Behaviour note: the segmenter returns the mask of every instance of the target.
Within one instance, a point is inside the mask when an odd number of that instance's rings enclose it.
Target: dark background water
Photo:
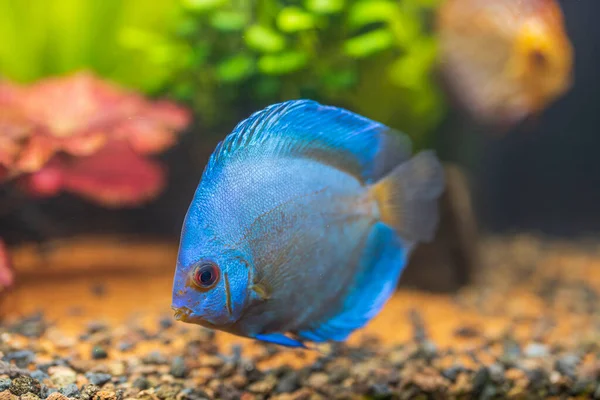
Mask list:
[[[600,80],[598,76],[600,71],[600,0],[562,0],[561,4],[564,11],[568,33],[575,48],[575,81],[572,90],[548,109],[533,123],[516,129],[501,137],[486,136],[479,133],[444,136],[447,126],[442,126],[437,136],[444,138],[455,151],[454,158],[468,167],[473,189],[473,196],[481,226],[485,229],[496,232],[519,231],[536,231],[551,235],[566,236],[600,234],[600,111]],[[38,233],[43,237],[69,236],[82,231],[90,233],[128,233],[138,235],[165,236],[177,240],[183,218],[207,159],[217,142],[232,129],[237,121],[232,121],[230,126],[224,126],[219,131],[207,132],[199,125],[190,129],[180,144],[161,157],[169,167],[169,187],[154,203],[137,209],[113,211],[91,206],[82,200],[64,196],[18,208],[19,212],[11,212],[0,219],[8,243],[34,238]],[[460,130],[460,125],[452,128]]]

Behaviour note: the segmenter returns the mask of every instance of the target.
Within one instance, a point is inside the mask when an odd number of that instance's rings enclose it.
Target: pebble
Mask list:
[[[320,372],[315,373],[311,374],[307,381],[307,384],[312,387],[316,389],[319,389],[326,385],[329,381],[329,378],[327,374]]]
[[[372,361],[364,361],[355,364],[351,369],[352,375],[358,379],[367,379],[372,372],[375,367],[376,362]]]
[[[76,372],[72,369],[68,367],[62,366],[53,366],[48,369],[48,374],[50,375],[50,379],[56,386],[60,387],[75,383],[77,378]]]
[[[149,353],[142,359],[142,363],[149,364],[157,365],[162,364],[167,364],[168,360],[158,351],[153,351]]]
[[[19,398],[19,397],[13,394],[8,390],[4,390],[6,391],[0,391],[0,400],[18,400]]]
[[[556,361],[555,365],[555,369],[560,373],[574,380],[576,374],[576,370],[579,363],[580,359],[577,355],[571,354],[567,354]]]
[[[81,373],[88,371],[92,368],[93,368],[96,363],[95,362],[90,360],[76,359],[70,359],[67,365],[74,370]]]
[[[293,370],[280,377],[274,392],[281,393],[290,393],[294,391],[299,388],[299,380],[297,374]]]
[[[35,394],[29,392],[22,395],[20,396],[20,400],[40,400],[40,397]]]
[[[11,385],[9,388],[10,392],[18,396],[20,396],[28,392],[35,393],[33,394],[39,395],[41,390],[41,386],[39,382],[29,376],[25,375],[20,375],[11,381]]]
[[[492,363],[488,368],[489,373],[490,375],[490,379],[496,383],[502,383],[504,380],[505,369],[504,368],[501,364],[497,363]]]
[[[67,336],[63,333],[52,327],[47,330],[46,336],[58,350],[65,350],[76,346],[76,342],[75,338]]]
[[[248,379],[244,376],[240,374],[236,374],[232,377],[231,377],[229,381],[235,388],[240,389],[244,389],[248,384]]]
[[[350,369],[344,366],[338,366],[328,371],[329,379],[330,382],[334,384],[339,384],[345,380],[350,376]]]
[[[85,376],[89,381],[90,383],[94,385],[101,386],[106,383],[110,381],[112,377],[110,374],[104,373],[97,373],[89,372],[85,374]]]
[[[401,368],[407,361],[411,355],[409,351],[404,347],[406,346],[402,346],[393,349],[388,355],[388,359],[392,364],[395,368]]]
[[[456,380],[450,389],[450,393],[460,395],[467,394],[473,390],[472,382],[469,376],[466,372],[462,372],[457,375]]]
[[[243,352],[242,346],[238,344],[234,344],[233,346],[232,344],[231,350],[232,354],[231,361],[235,363],[239,362],[242,356],[242,350]]]
[[[8,362],[14,361],[16,366],[19,368],[25,368],[29,366],[29,364],[33,363],[36,357],[32,351],[28,350],[18,350],[20,351],[15,351],[7,353],[2,359]]]
[[[453,382],[455,382],[460,372],[461,372],[465,369],[464,368],[460,366],[452,366],[442,371],[442,376],[443,376],[447,379]]]
[[[159,320],[159,324],[160,328],[164,329],[168,329],[172,327],[173,325],[173,320],[170,318],[172,317],[164,317]]]
[[[506,338],[503,342],[503,353],[501,357],[502,362],[506,365],[509,366],[516,362],[521,355],[521,348],[518,342],[511,338]]]
[[[430,367],[424,367],[413,373],[408,375],[407,377],[410,382],[414,384],[421,390],[425,392],[432,393],[438,393],[447,386],[447,381],[439,375],[438,371]]]
[[[127,341],[121,341],[117,346],[118,350],[124,352],[134,349],[134,343]]]
[[[247,378],[251,381],[256,381],[262,378],[263,374],[256,366],[253,361],[247,360],[241,360],[238,364],[240,373],[241,373]]]
[[[16,326],[12,327],[15,332],[27,337],[39,337],[43,335],[47,327],[45,322],[41,313],[38,313],[21,320]]]
[[[244,370],[232,362],[230,361],[228,362],[227,362],[222,366],[218,372],[219,375],[225,378],[228,377],[232,376],[235,372],[239,370],[242,371],[242,375],[245,371]]]
[[[254,393],[261,394],[267,394],[271,392],[275,387],[277,383],[277,379],[273,375],[269,375],[263,380],[252,383],[248,388],[249,391]]]
[[[39,381],[42,381],[49,378],[49,375],[41,370],[39,369],[32,371],[30,375],[33,378]]]
[[[91,354],[93,359],[104,359],[108,357],[108,354],[106,350],[101,346],[95,346],[92,348],[92,352]]]
[[[181,386],[177,385],[166,384],[162,384],[157,388],[155,392],[158,397],[162,399],[175,398],[181,389]]]
[[[367,394],[377,399],[386,398],[388,398],[392,396],[392,392],[388,385],[381,383],[375,383],[369,387]]]
[[[126,370],[124,363],[120,361],[112,361],[114,362],[110,362],[107,366],[107,369],[110,374],[114,376],[121,376],[125,374]]]
[[[579,377],[572,386],[570,390],[570,394],[574,396],[578,396],[586,394],[590,394],[594,392],[595,384],[594,380],[589,378]]]
[[[422,342],[427,339],[427,334],[424,321],[419,311],[415,309],[411,309],[408,313],[408,317],[410,322],[412,326],[413,334],[413,338],[415,342]]]
[[[480,330],[477,327],[473,326],[464,326],[457,328],[454,332],[454,336],[462,338],[474,338],[480,336],[481,334]]]
[[[598,383],[594,392],[593,397],[595,399],[600,399],[600,382],[599,385]]]
[[[7,390],[11,385],[11,379],[9,378],[0,378],[0,392]]]
[[[180,356],[176,356],[173,360],[171,364],[170,371],[171,375],[172,375],[176,378],[184,378],[187,374],[187,369],[184,358]]]
[[[59,392],[63,394],[68,397],[75,397],[79,395],[80,393],[79,389],[76,384],[72,383],[65,386],[59,389]]]
[[[96,346],[102,347],[105,346],[109,346],[112,344],[113,338],[110,332],[108,331],[101,331],[94,334],[90,335],[87,339],[90,343]]]
[[[206,357],[202,357],[200,361],[200,365],[204,367],[211,367],[215,368],[216,367],[220,367],[224,364],[224,360],[220,357],[216,356],[204,356]]]
[[[95,395],[100,389],[99,387],[93,384],[87,384],[89,385],[84,385],[81,390],[80,399],[83,400],[91,400],[93,399]]]
[[[549,351],[548,346],[545,345],[541,343],[531,343],[525,347],[524,353],[526,357],[535,358],[547,357],[549,355]]]
[[[149,388],[150,386],[149,382],[148,381],[145,377],[139,377],[135,379],[132,385],[137,388],[141,390],[145,390]]]
[[[547,386],[549,381],[549,377],[543,369],[538,367],[538,368],[533,369],[526,372],[527,377],[530,382],[529,386],[533,389],[541,389]]]
[[[302,388],[295,392],[290,395],[289,400],[319,400],[312,397],[315,395],[312,390],[311,390],[307,388]]]
[[[177,398],[177,400],[207,400],[210,398],[208,394],[200,389],[192,388],[184,388],[180,393]]]
[[[92,400],[117,400],[117,396],[115,392],[111,391],[103,390],[99,390],[95,395]],[[168,397],[160,397],[158,398],[171,399]]]
[[[499,394],[500,390],[493,385],[491,384],[486,384],[482,391],[480,396],[479,397],[480,400],[488,400],[497,399]]]
[[[54,392],[47,397],[47,400],[69,400],[69,398],[63,394],[59,392]]]

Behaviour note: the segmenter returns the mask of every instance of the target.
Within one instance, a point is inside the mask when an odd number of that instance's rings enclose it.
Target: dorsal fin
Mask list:
[[[322,105],[312,100],[293,100],[272,105],[255,113],[237,125],[232,132],[218,145],[210,159],[205,171],[206,176],[226,162],[250,156],[258,151],[261,155],[270,154],[281,156],[311,158],[343,170],[355,176],[363,182],[368,183],[376,181],[396,166],[410,157],[411,151],[411,143],[409,137],[386,126],[341,108]]]

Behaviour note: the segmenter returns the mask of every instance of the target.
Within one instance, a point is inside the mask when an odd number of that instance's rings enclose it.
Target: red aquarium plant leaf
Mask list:
[[[21,184],[31,195],[44,196],[52,196],[64,191],[76,194],[102,206],[109,207],[122,207],[136,205],[151,199],[159,193],[163,187],[165,182],[163,168],[157,163],[147,159],[137,153],[125,142],[114,141],[91,156],[75,158],[63,157],[54,159],[39,171],[25,176],[21,180]]]
[[[13,274],[11,266],[9,254],[7,249],[2,239],[0,237],[0,291],[5,288],[11,286],[13,282]]]
[[[27,140],[31,136],[35,129],[32,123],[21,113],[16,110],[4,108],[0,102],[0,166],[8,169],[13,166],[16,161],[20,156],[23,141]]]
[[[172,146],[177,142],[177,133],[189,124],[191,116],[188,110],[166,101],[151,101],[137,93],[125,90],[98,78],[87,72],[80,72],[67,76],[49,78],[30,85],[21,86],[5,82],[0,82],[0,129],[0,165],[7,170],[6,175],[11,177],[39,171],[56,156],[88,157],[95,154],[115,141],[126,142],[134,152],[142,154],[156,154]]]

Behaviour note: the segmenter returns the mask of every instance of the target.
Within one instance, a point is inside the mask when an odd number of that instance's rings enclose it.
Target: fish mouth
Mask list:
[[[190,308],[183,306],[181,307],[171,307],[174,312],[174,318],[179,321],[183,322],[187,322],[189,318],[189,317],[193,312]]]
[[[199,316],[193,314],[193,310],[189,308],[184,306],[178,307],[173,306],[171,307],[174,312],[174,318],[178,321],[182,322],[187,323],[197,324],[211,329],[220,329],[217,325]]]

